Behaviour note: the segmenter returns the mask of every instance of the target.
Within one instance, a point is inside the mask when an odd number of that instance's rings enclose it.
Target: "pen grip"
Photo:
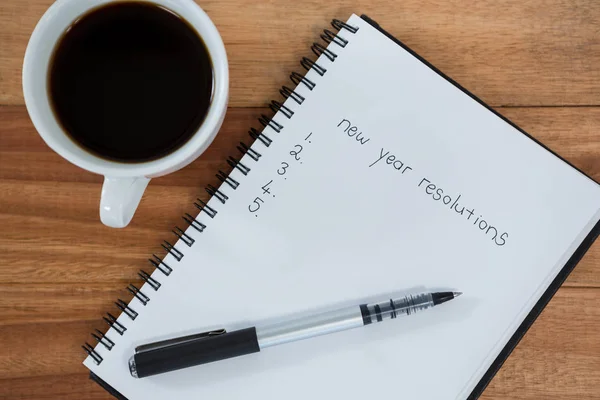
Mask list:
[[[253,353],[260,351],[255,328],[252,327],[215,336],[181,343],[161,348],[141,352],[134,355],[135,364],[138,378],[145,377],[216,361]]]

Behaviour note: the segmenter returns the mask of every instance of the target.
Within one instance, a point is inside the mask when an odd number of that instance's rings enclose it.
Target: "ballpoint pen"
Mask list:
[[[137,347],[134,354],[129,361],[130,372],[133,377],[140,378],[253,353],[269,347],[359,327],[404,315],[409,315],[442,304],[459,296],[461,292],[436,292],[412,295],[377,303],[359,305],[322,313],[263,327],[253,327],[227,332],[223,329],[157,342]]]

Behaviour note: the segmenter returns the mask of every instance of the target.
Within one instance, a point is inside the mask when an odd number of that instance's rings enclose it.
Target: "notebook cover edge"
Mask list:
[[[600,233],[600,220],[595,225],[584,239],[546,290],[540,297],[532,309],[511,337],[508,342],[493,362],[466,400],[475,400],[479,398],[510,355],[567,278],[595,241]],[[464,93],[506,122],[572,168],[576,170],[598,185],[598,182],[532,136],[506,117],[491,107],[434,66],[402,42],[385,30],[375,21],[363,13],[361,18],[411,54],[439,75],[448,81]]]
[[[129,400],[119,392],[113,387],[103,380],[97,375],[90,371],[89,375],[89,379],[93,380],[93,381],[101,387],[108,393],[118,400]]]

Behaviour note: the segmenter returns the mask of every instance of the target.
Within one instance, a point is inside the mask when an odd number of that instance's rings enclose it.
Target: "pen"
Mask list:
[[[129,361],[130,372],[133,377],[140,378],[257,352],[268,347],[355,328],[404,315],[408,315],[428,309],[458,297],[461,292],[436,292],[412,295],[377,303],[359,305],[340,309],[263,327],[252,327],[230,332],[221,329],[153,343],[137,347],[134,354]]]

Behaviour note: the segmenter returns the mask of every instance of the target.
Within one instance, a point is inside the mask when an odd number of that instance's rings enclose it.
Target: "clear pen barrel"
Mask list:
[[[411,295],[378,303],[364,304],[359,307],[354,306],[327,312],[277,324],[256,328],[258,342],[260,349],[322,335],[359,327],[388,319],[393,319],[399,316],[412,314],[434,306],[432,294]]]
[[[399,316],[413,314],[425,310],[434,306],[433,297],[429,292],[425,294],[410,295],[396,299],[391,299],[385,302],[366,304],[360,306],[363,322],[365,325],[376,322],[380,322],[387,319],[393,319]]]

